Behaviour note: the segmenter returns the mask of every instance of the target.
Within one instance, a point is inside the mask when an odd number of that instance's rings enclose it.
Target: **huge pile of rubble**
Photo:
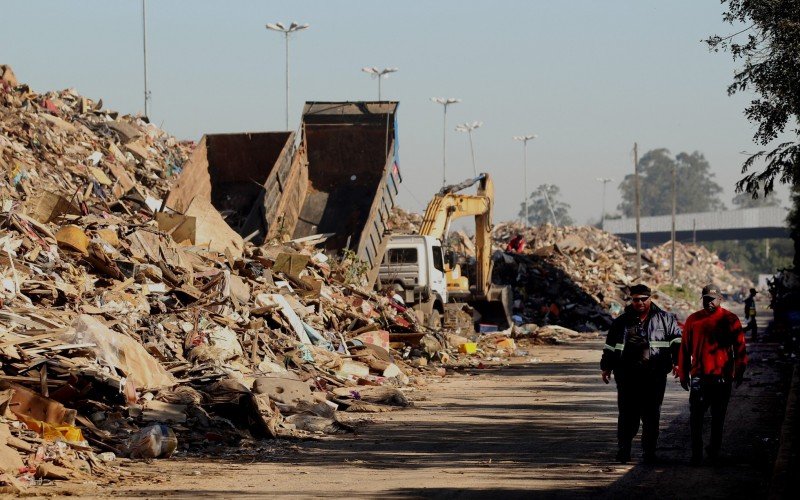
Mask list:
[[[421,214],[407,211],[399,207],[393,207],[391,211],[391,217],[388,222],[389,230],[394,234],[417,234],[423,218]]]
[[[616,237],[593,227],[555,227],[548,224],[538,227],[526,227],[516,223],[497,224],[493,233],[497,250],[494,270],[496,283],[512,285],[515,291],[515,312],[522,322],[563,325],[581,331],[594,331],[608,327],[611,319],[620,313],[625,305],[627,287],[637,281],[635,248]],[[697,308],[701,287],[712,282],[731,294],[750,287],[750,282],[727,271],[718,256],[701,246],[676,243],[676,276],[673,284],[670,274],[671,245],[667,243],[660,246],[642,250],[641,280],[657,290],[656,302],[683,317]],[[504,253],[506,242],[519,233],[528,241],[528,248],[521,253]]]
[[[514,313],[517,323],[526,325],[527,330],[536,330],[531,324],[564,326],[579,331],[595,331],[607,328],[611,322],[624,308],[627,288],[637,280],[635,248],[615,236],[590,226],[571,227],[557,227],[547,224],[537,227],[527,227],[514,221],[496,224],[492,234],[494,242],[494,283],[511,286],[514,292]],[[655,299],[658,304],[684,317],[698,308],[699,292],[705,284],[713,283],[732,296],[751,287],[751,282],[726,270],[724,262],[714,253],[700,245],[676,243],[675,258],[676,275],[674,283],[670,275],[671,249],[670,243],[642,250],[641,280],[659,291]],[[390,224],[394,231],[411,234],[418,230],[422,219],[420,215],[395,208]],[[454,231],[448,237],[448,244],[470,257],[471,241],[463,231]],[[507,244],[518,233],[528,242],[525,250],[519,253],[505,252]]]
[[[40,480],[95,476],[95,480],[118,481],[120,470],[109,473],[117,457],[164,457],[179,449],[272,436],[310,437],[351,430],[337,415],[337,410],[380,411],[409,404],[397,387],[413,382],[426,366],[413,367],[391,351],[393,336],[425,337],[416,315],[391,299],[360,289],[350,259],[336,260],[299,241],[259,248],[238,241],[219,225],[220,215],[210,207],[196,217],[163,213],[164,198],[190,147],[138,117],[120,116],[71,90],[39,94],[18,83],[9,68],[0,66],[0,165],[6,174],[0,184],[0,486],[14,492]],[[186,236],[188,232],[209,234],[206,245]]]

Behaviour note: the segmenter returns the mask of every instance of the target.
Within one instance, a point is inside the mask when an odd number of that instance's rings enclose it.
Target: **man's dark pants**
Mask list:
[[[619,412],[617,433],[620,456],[630,457],[632,440],[638,432],[641,419],[642,429],[642,448],[645,456],[651,456],[655,453],[659,430],[660,411],[665,391],[666,381],[666,374],[647,369],[636,370],[615,371],[615,380],[617,385],[618,405]]]
[[[757,341],[757,336],[758,330],[757,323],[755,318],[750,318],[746,326],[746,331],[749,331],[751,334],[751,339],[752,343]]]
[[[721,447],[724,421],[731,392],[731,382],[715,377],[707,377],[700,379],[699,383],[693,383],[690,393],[690,426],[693,458],[698,459],[702,457],[703,435],[703,421],[706,411],[710,408],[712,417],[710,443],[708,448],[709,456],[715,458],[718,454]]]

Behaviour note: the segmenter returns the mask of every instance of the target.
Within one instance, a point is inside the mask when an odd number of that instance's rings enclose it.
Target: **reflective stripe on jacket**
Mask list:
[[[681,330],[674,314],[665,311],[651,303],[649,314],[643,324],[639,319],[638,312],[627,306],[624,313],[614,320],[608,332],[601,360],[601,369],[605,371],[614,371],[621,368],[650,367],[668,373],[678,362],[681,338]]]

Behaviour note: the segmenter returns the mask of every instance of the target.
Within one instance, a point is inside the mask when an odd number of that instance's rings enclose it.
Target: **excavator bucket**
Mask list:
[[[467,303],[480,314],[480,323],[497,325],[499,330],[504,330],[510,327],[513,323],[511,316],[511,308],[512,296],[510,287],[504,286],[491,285],[487,297],[468,301]]]

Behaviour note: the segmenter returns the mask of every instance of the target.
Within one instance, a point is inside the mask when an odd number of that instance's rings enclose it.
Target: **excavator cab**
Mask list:
[[[493,184],[488,174],[483,173],[475,177],[454,185],[444,187],[436,194],[427,207],[420,230],[420,234],[437,237],[443,242],[447,241],[451,222],[461,217],[474,216],[475,222],[475,243],[462,235],[462,243],[469,246],[474,258],[456,254],[453,259],[454,252],[448,250],[448,261],[450,265],[446,270],[448,302],[455,303],[467,303],[479,314],[476,323],[490,323],[496,325],[498,329],[506,329],[512,324],[511,315],[511,294],[509,288],[493,285],[490,281],[492,267],[491,256],[492,250],[491,245],[492,215],[494,196]],[[476,194],[463,194],[462,191],[477,184]]]

